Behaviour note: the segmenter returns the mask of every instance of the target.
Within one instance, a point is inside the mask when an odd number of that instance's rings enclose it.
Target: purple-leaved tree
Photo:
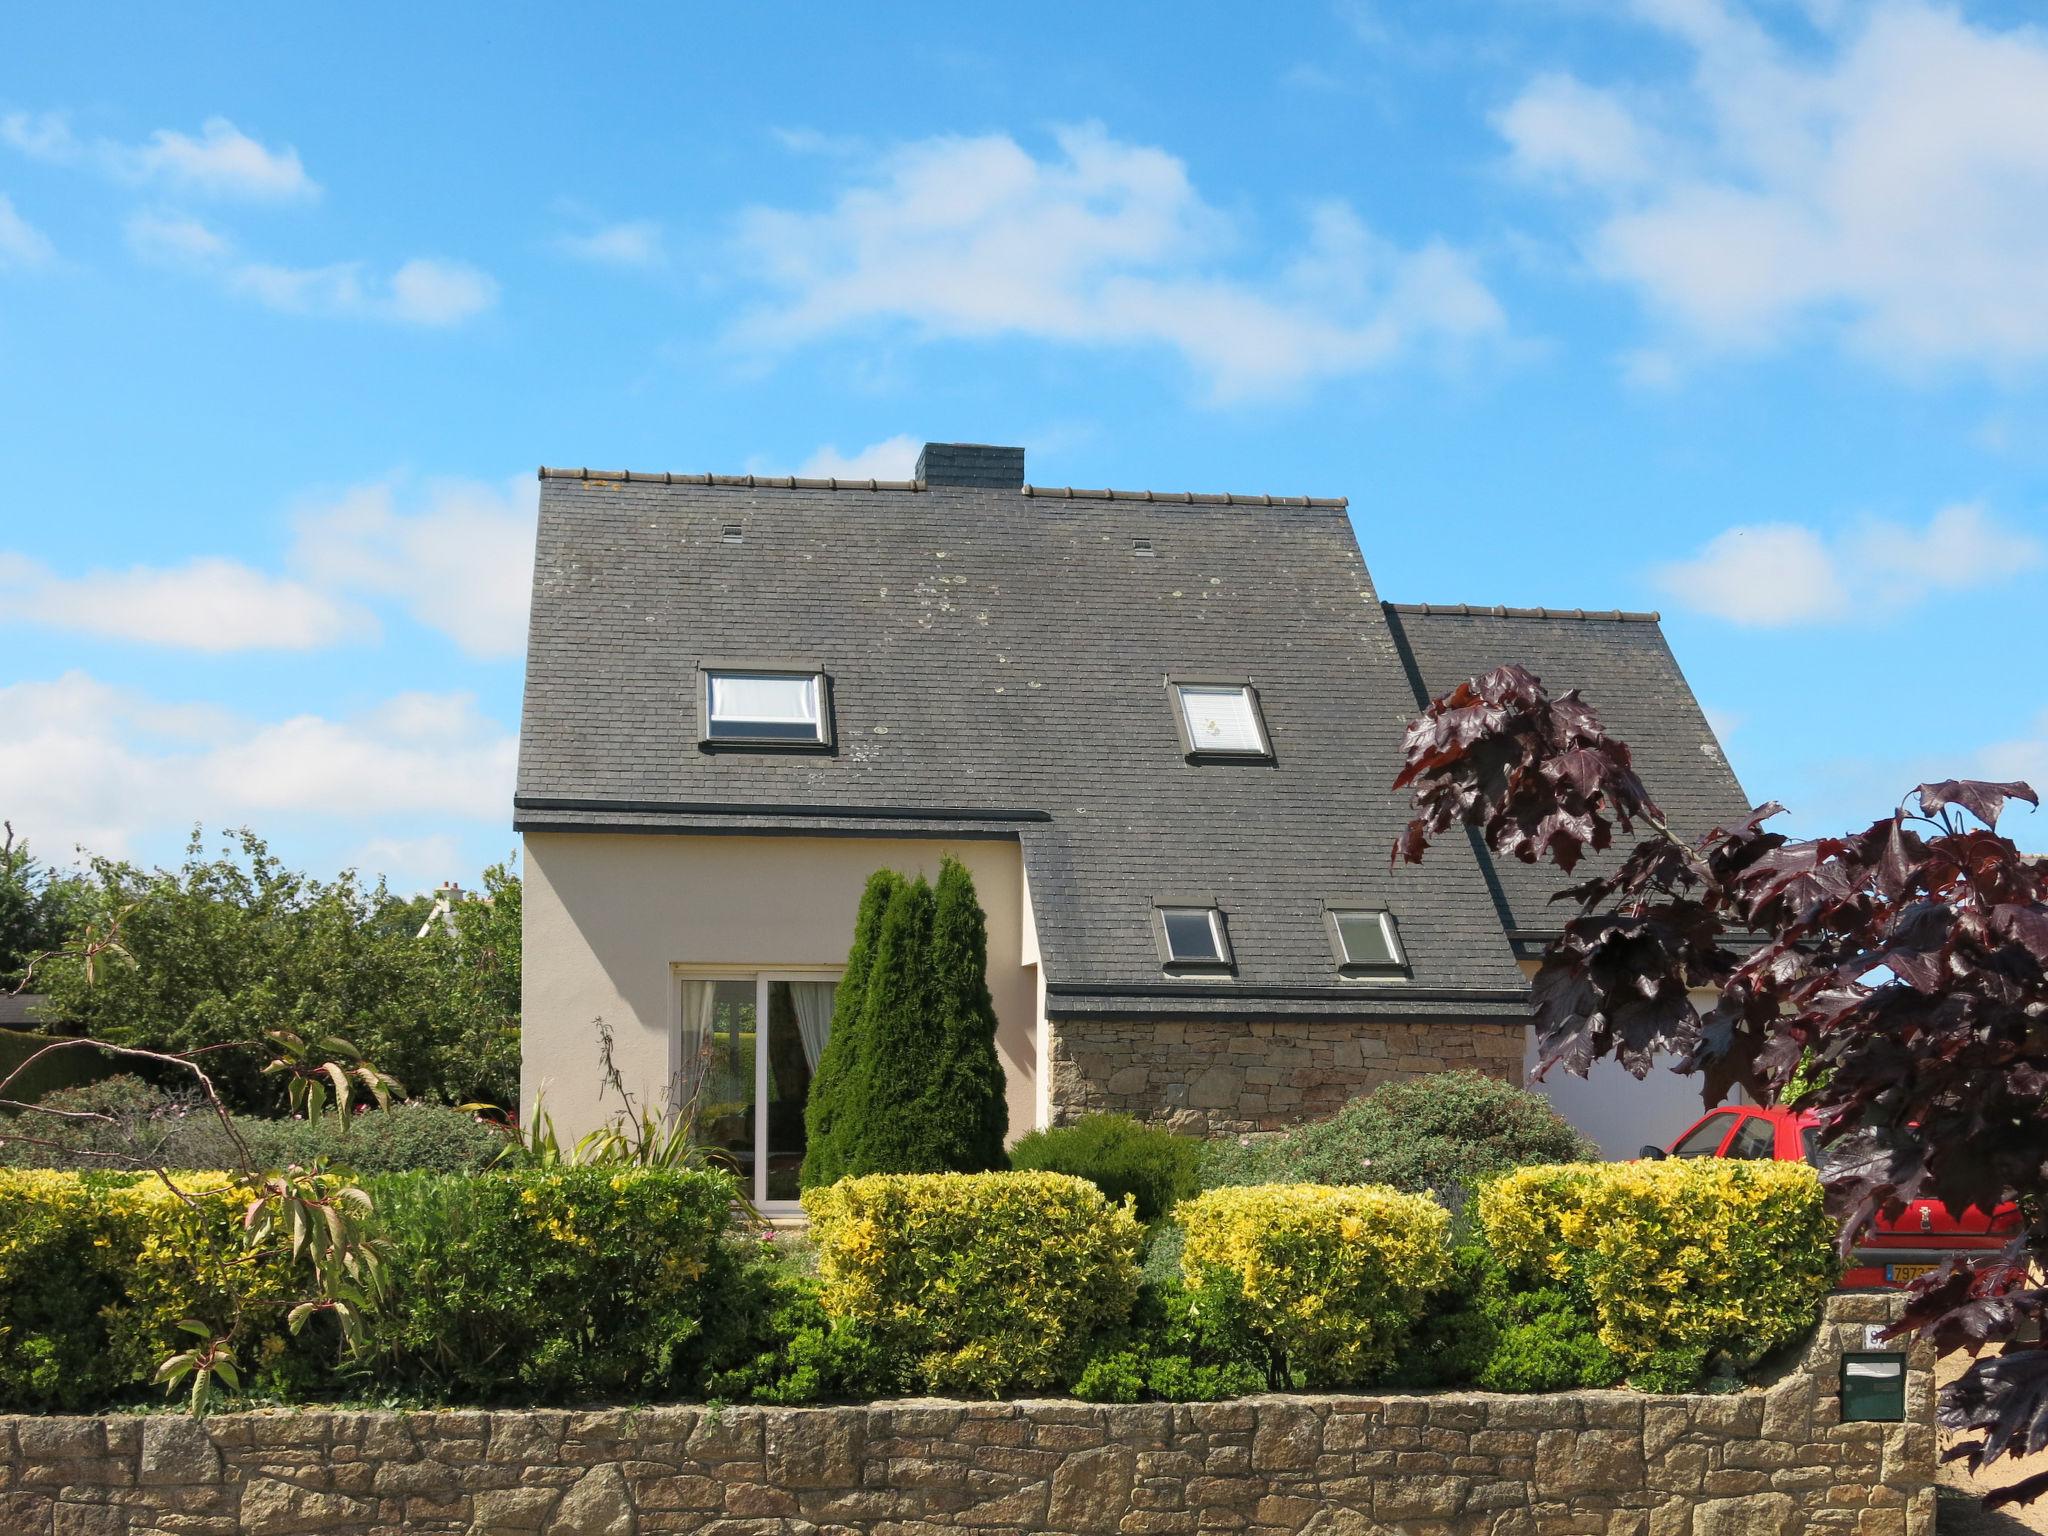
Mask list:
[[[1393,857],[1419,863],[1434,838],[1470,826],[1499,854],[1572,871],[1589,851],[1622,850],[1600,873],[1560,894],[1578,905],[1532,982],[1541,1073],[1559,1065],[1579,1073],[1611,1054],[1640,1078],[1666,1052],[1702,1078],[1708,1103],[1738,1084],[1771,1099],[1797,1078],[1801,1105],[1822,1119],[1822,1171],[1847,1255],[1878,1215],[1930,1197],[1955,1209],[2016,1204],[2021,1228],[2004,1252],[1951,1261],[1913,1284],[1902,1328],[1977,1357],[1940,1396],[1940,1423],[1973,1436],[1954,1451],[1975,1467],[2048,1447],[2048,1352],[2034,1327],[2048,1310],[2041,1265],[2048,1252],[2048,861],[2028,856],[1997,827],[2009,801],[2040,802],[2028,784],[1951,780],[1917,786],[1893,815],[1848,835],[1795,842],[1764,825],[1783,808],[1766,803],[1743,822],[1690,840],[1672,831],[1632,766],[1628,746],[1608,736],[1576,690],[1552,697],[1526,669],[1505,665],[1436,699],[1408,729],[1396,788],[1413,788],[1414,812]],[[2048,1491],[2047,1473],[2028,1476],[1990,1495],[1992,1505],[2030,1500]]]

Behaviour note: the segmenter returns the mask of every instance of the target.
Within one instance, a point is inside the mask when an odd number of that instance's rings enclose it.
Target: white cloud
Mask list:
[[[1688,85],[1660,108],[1632,105],[1569,77],[1543,76],[1496,118],[1519,169],[1571,182],[1588,214],[1581,241],[1593,269],[1631,287],[1700,343],[1720,347],[1770,347],[1801,326],[1838,328],[1851,345],[1905,371],[1957,361],[1999,367],[2048,360],[2048,32],[1976,25],[1954,10],[1914,0],[1846,11],[1821,52],[1793,55],[1742,12],[1714,0],[1639,0],[1637,12],[1690,47],[1695,65]]]
[[[2029,783],[2048,803],[2048,710],[2037,716],[2022,735],[1992,744],[1979,754],[1972,768],[1972,776],[1998,781],[2019,781]],[[2031,814],[2023,803],[2012,805],[2001,821],[2001,829],[2024,848],[2048,852],[2048,813],[2036,811]]]
[[[307,174],[295,147],[270,148],[218,115],[205,120],[197,137],[172,129],[157,129],[141,144],[129,145],[106,139],[80,140],[63,114],[15,112],[0,118],[0,140],[24,155],[47,163],[90,166],[117,180],[137,185],[148,184],[197,195],[258,201],[289,201],[315,198],[321,189]]]
[[[327,502],[300,509],[292,567],[315,587],[396,601],[420,624],[450,635],[467,653],[482,657],[513,657],[523,652],[529,600],[537,509],[537,485],[530,477],[518,477],[498,485],[462,480],[436,481],[416,490],[387,482],[355,487]]]
[[[1247,233],[1197,195],[1180,160],[1159,149],[1119,142],[1094,126],[1058,130],[1055,153],[1040,160],[1007,136],[926,139],[884,155],[822,213],[755,207],[741,215],[738,232],[740,274],[776,294],[742,318],[736,336],[757,348],[779,349],[849,329],[886,323],[932,339],[1024,336],[1065,344],[1167,348],[1196,370],[1219,398],[1274,392],[1379,367],[1424,349],[1458,346],[1501,331],[1504,317],[1467,254],[1438,241],[1403,250],[1373,234],[1350,208],[1333,202],[1312,210],[1307,241],[1293,258],[1260,275],[1232,271],[1225,259]]]
[[[62,577],[39,562],[0,549],[0,623],[11,620],[99,638],[208,653],[311,650],[380,634],[372,606],[395,605],[423,627],[449,636],[465,653],[482,658],[516,657],[524,646],[538,499],[534,480],[517,476],[499,485],[446,479],[415,487],[397,481],[364,485],[298,509],[287,574],[268,573],[231,559],[204,556],[170,567],[133,566]]]
[[[1616,96],[1587,86],[1569,75],[1542,75],[1494,119],[1496,127],[1509,142],[1514,168],[1523,175],[1607,187],[1633,185],[1649,177],[1652,152],[1634,115]]]
[[[230,559],[197,558],[175,567],[102,569],[66,579],[34,561],[0,552],[0,617],[96,637],[214,653],[254,650],[303,650],[326,646],[353,635],[374,631],[374,622],[350,605],[298,581],[269,575]]]
[[[871,444],[850,455],[841,454],[835,445],[824,445],[811,455],[796,472],[798,476],[808,478],[907,480],[912,477],[922,444],[908,435],[900,434]]]
[[[661,227],[652,220],[634,220],[605,225],[583,233],[558,235],[553,243],[557,250],[575,259],[601,265],[630,268],[649,268],[661,266],[666,260]]]
[[[465,263],[416,258],[403,263],[386,282],[369,276],[361,262],[342,262],[319,267],[292,267],[260,262],[233,265],[224,274],[228,288],[280,312],[381,320],[432,327],[454,326],[495,305],[499,287],[489,275]]]
[[[1696,558],[1661,567],[1657,579],[1679,602],[1738,624],[1773,627],[1833,618],[1847,610],[1847,595],[1828,549],[1814,531],[1793,525],[1754,525],[1728,529],[1711,540]]]
[[[54,249],[47,237],[20,215],[8,197],[0,193],[0,271],[10,267],[34,267],[44,265],[54,259]]]
[[[354,849],[343,862],[363,873],[367,880],[382,876],[393,890],[402,894],[431,894],[445,881],[459,876],[472,865],[453,836],[442,832],[416,837],[373,837]]]
[[[131,214],[124,227],[125,238],[134,254],[145,260],[168,263],[205,263],[226,257],[231,251],[231,243],[200,220],[182,213],[144,210]]]
[[[2041,565],[2045,554],[2039,541],[1998,524],[1976,504],[1957,504],[1938,510],[1922,529],[1873,519],[1829,541],[1807,527],[1781,524],[1738,526],[1716,535],[1694,558],[1661,566],[1655,578],[1680,604],[1746,627],[1780,627],[1834,620],[1857,614],[1884,617],[1940,592],[1956,592],[1994,585]]]
[[[517,750],[514,734],[481,715],[469,695],[405,695],[346,720],[309,714],[261,722],[212,708],[169,705],[74,671],[56,680],[0,686],[0,716],[10,723],[0,742],[0,800],[19,829],[53,856],[76,843],[110,856],[130,854],[142,839],[203,821],[217,825],[263,820],[293,812],[340,823],[414,815],[480,821],[503,819],[511,791]]]

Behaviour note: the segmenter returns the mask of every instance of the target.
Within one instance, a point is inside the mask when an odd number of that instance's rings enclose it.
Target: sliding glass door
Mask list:
[[[766,1211],[797,1210],[799,1175],[805,1149],[805,1106],[829,1031],[835,980],[827,975],[762,973],[682,979],[675,1069],[678,1111],[693,1117],[697,1142],[724,1152],[738,1170],[750,1198]]]

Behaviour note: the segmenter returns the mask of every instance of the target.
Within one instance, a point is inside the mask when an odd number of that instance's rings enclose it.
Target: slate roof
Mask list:
[[[1661,631],[1655,613],[1386,604],[1387,617],[1418,705],[1502,663],[1518,663],[1537,675],[1554,694],[1576,686],[1612,735],[1629,744],[1636,769],[1674,830],[1691,837],[1745,819],[1752,807]],[[1496,859],[1475,843],[1493,882],[1506,926],[1525,953],[1556,933],[1573,907],[1549,899],[1554,892],[1615,861],[1615,853],[1590,859],[1567,880],[1551,865]]]
[[[1418,868],[1388,868],[1403,801],[1389,792],[1402,724],[1416,712],[1409,680],[1341,501],[663,475],[544,470],[514,824],[520,828],[1014,837],[1021,841],[1054,1015],[1525,1017],[1524,984],[1478,861],[1460,847]],[[837,743],[830,755],[700,750],[694,672],[704,658],[815,657],[830,674]],[[1257,687],[1276,761],[1190,765],[1179,750],[1167,674],[1243,675]],[[1163,975],[1150,928],[1154,902],[1194,894],[1224,907],[1238,964],[1235,978]],[[1324,901],[1393,909],[1413,968],[1407,982],[1350,981],[1337,975],[1320,915]]]

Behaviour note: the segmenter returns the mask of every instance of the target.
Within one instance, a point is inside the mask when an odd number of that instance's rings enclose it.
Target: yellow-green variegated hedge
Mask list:
[[[802,1196],[818,1249],[825,1310],[834,1320],[865,1328],[908,1365],[917,1385],[929,1391],[993,1395],[1020,1388],[1046,1390],[1070,1382],[1099,1336],[1126,1323],[1137,1295],[1142,1231],[1129,1202],[1113,1205],[1086,1179],[1046,1172],[875,1176],[851,1177]]]
[[[1451,1273],[1447,1212],[1428,1196],[1404,1194],[1388,1187],[1273,1184],[1212,1189],[1175,1208],[1186,1235],[1181,1264],[1189,1283],[1228,1285],[1243,1300],[1246,1321],[1270,1353],[1276,1378],[1299,1387],[1361,1383],[1386,1370]]]
[[[1561,1284],[1590,1302],[1601,1340],[1628,1368],[1632,1382],[1654,1391],[1693,1387],[1718,1355],[1743,1368],[1808,1331],[1838,1272],[1833,1250],[1836,1226],[1827,1214],[1818,1176],[1804,1163],[1675,1159],[1621,1164],[1540,1166],[1517,1170],[1483,1187],[1477,1201],[1486,1241],[1503,1263],[1535,1282]]]

